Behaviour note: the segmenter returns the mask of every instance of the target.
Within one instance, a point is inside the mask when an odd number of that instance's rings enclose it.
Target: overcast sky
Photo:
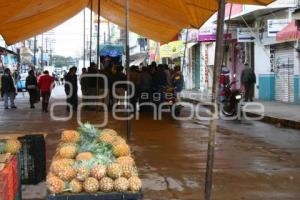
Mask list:
[[[56,44],[55,45],[55,54],[59,55],[68,56],[79,56],[83,48],[83,12],[81,12],[75,16],[62,24],[54,29],[55,33]]]

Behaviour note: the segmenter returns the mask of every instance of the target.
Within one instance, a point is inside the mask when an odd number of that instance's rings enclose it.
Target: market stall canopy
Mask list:
[[[153,40],[166,42],[171,40],[182,28],[198,28],[211,16],[218,10],[218,0],[165,0],[161,1],[155,0],[130,0],[130,30]],[[93,9],[97,14],[97,8],[98,0],[17,0],[9,0],[5,1],[0,1],[0,33],[4,38],[7,44],[12,44],[49,30],[62,23],[78,13],[92,2],[93,4]],[[101,0],[101,15],[110,21],[121,26],[125,26],[125,17],[124,0]],[[228,3],[252,4],[267,5],[275,0],[228,0]]]
[[[294,20],[290,22],[286,27],[276,34],[276,40],[277,42],[281,42],[294,41],[300,39],[300,31],[298,31],[297,27]]]

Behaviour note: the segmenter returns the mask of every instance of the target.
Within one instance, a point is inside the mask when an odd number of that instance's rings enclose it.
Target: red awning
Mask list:
[[[297,30],[297,27],[294,20],[290,22],[286,27],[276,34],[276,41],[280,42],[293,41],[300,39],[300,31]]]

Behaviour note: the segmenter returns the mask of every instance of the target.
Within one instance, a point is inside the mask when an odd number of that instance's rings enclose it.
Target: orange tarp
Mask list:
[[[218,0],[129,0],[130,8],[130,30],[139,34],[157,41],[162,41],[166,42],[171,40],[182,28],[198,28],[212,15],[218,10]],[[11,44],[31,37],[51,29],[75,15],[85,7],[90,5],[90,0],[5,0],[0,0],[0,33],[4,38],[7,44]],[[123,27],[125,23],[124,5],[125,0],[101,0],[100,6],[101,8],[101,15],[111,21]],[[254,4],[267,5],[274,0],[229,0],[229,3]],[[93,10],[97,13],[98,0],[92,0],[93,4]]]

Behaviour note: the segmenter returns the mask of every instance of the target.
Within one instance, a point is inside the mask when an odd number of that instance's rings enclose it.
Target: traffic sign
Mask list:
[[[288,19],[270,19],[272,20],[268,20],[268,37],[276,37],[276,34],[282,30],[282,29],[288,25],[289,21]]]
[[[238,28],[237,31],[237,36],[238,42],[254,42],[257,36],[256,37],[256,32],[254,28]]]

